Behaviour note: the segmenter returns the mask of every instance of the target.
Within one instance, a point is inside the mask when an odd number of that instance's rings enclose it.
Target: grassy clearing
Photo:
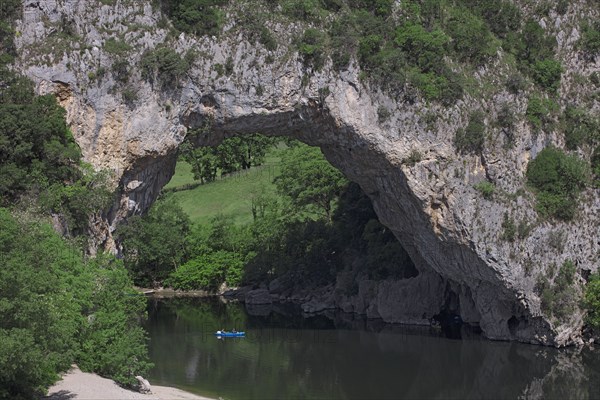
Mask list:
[[[168,195],[174,196],[193,223],[207,224],[214,216],[221,214],[231,217],[236,225],[241,225],[252,222],[252,199],[260,194],[268,194],[276,196],[275,187],[272,182],[279,173],[280,153],[285,149],[277,149],[270,152],[266,157],[266,161],[261,167],[253,167],[248,170],[242,171],[220,178],[214,182],[198,186],[192,189],[178,191]],[[177,163],[175,174],[165,188],[175,188],[185,185],[199,183],[194,178],[189,163],[181,161]]]

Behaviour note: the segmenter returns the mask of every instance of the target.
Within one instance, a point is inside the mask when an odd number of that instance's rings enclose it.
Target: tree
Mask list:
[[[589,175],[589,170],[586,164],[575,155],[571,156],[554,147],[547,147],[538,154],[536,158],[529,163],[526,174],[528,183],[537,191],[537,209],[543,215],[556,217],[560,219],[569,220],[574,217],[579,193],[585,188]]]
[[[144,285],[153,285],[165,279],[171,270],[175,269],[185,261],[187,251],[186,240],[190,227],[189,217],[183,211],[173,198],[167,197],[158,200],[149,211],[147,215],[131,217],[127,223],[118,229],[117,236],[123,247],[126,267],[133,272],[136,283]]]
[[[342,190],[348,182],[341,173],[329,164],[318,148],[303,145],[292,149],[285,153],[282,160],[281,174],[273,180],[279,193],[288,197],[297,212],[305,211],[308,206],[316,207],[329,222],[332,215],[332,203],[340,194]]]

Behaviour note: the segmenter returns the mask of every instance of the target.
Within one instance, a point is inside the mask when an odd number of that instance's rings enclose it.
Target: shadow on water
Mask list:
[[[472,398],[591,399],[600,398],[600,352],[594,351],[560,350],[511,342],[495,342],[486,340],[462,324],[454,324],[463,340],[449,339],[441,329],[396,325],[360,318],[350,314],[331,312],[316,316],[303,315],[294,305],[253,306],[246,310],[242,304],[226,304],[216,299],[172,299],[150,301],[147,327],[151,338],[150,349],[152,361],[156,364],[149,379],[155,384],[171,385],[209,396],[230,399],[391,399],[408,398],[455,399]],[[246,330],[247,338],[219,340],[212,335],[217,329]]]

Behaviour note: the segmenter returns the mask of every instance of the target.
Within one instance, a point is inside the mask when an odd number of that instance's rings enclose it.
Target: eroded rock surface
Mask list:
[[[97,244],[114,248],[111,233],[125,217],[146,210],[173,174],[177,148],[191,128],[205,128],[195,139],[198,144],[215,144],[228,136],[259,132],[270,135],[289,135],[321,148],[328,160],[368,194],[382,223],[391,228],[420,271],[418,277],[396,282],[361,283],[364,295],[339,301],[343,308],[357,309],[390,322],[418,322],[437,312],[448,300],[465,321],[479,324],[487,337],[559,345],[571,344],[579,339],[583,316],[578,310],[561,322],[542,314],[539,294],[534,290],[537,277],[553,265],[572,260],[581,273],[598,269],[600,201],[598,190],[587,190],[574,223],[539,222],[525,239],[513,242],[501,241],[503,215],[507,213],[517,220],[536,221],[532,195],[523,187],[526,163],[551,142],[562,147],[562,137],[554,132],[534,133],[526,123],[519,123],[512,148],[503,147],[501,135],[491,120],[486,122],[493,140],[481,156],[458,155],[452,143],[456,130],[466,125],[470,110],[485,109],[493,116],[503,103],[510,102],[522,116],[527,106],[527,95],[512,96],[500,83],[490,101],[466,96],[451,108],[428,104],[413,98],[408,101],[402,93],[386,94],[360,80],[356,65],[341,73],[333,72],[327,64],[320,72],[308,69],[293,51],[283,45],[271,52],[235,33],[235,23],[229,23],[222,38],[196,38],[183,34],[168,44],[182,55],[192,48],[200,55],[186,75],[169,84],[142,80],[138,66],[143,52],[165,42],[168,32],[150,1],[116,1],[114,6],[84,0],[25,0],[23,19],[19,22],[17,44],[21,55],[19,68],[36,82],[39,93],[55,93],[68,114],[68,120],[85,159],[96,167],[111,170],[119,197],[109,214],[101,217],[96,230]],[[585,2],[574,2],[565,16],[551,14],[542,21],[559,39],[559,54],[566,68],[560,93],[566,100],[592,88],[572,90],[575,74],[586,76],[600,69],[598,62],[584,61],[576,48],[578,12]],[[108,38],[119,36],[132,46],[125,59],[133,67],[126,88],[117,81],[113,68],[117,59],[103,48]],[[488,178],[502,195],[486,200],[472,186]],[[506,71],[495,67],[479,70],[475,78],[504,81]],[[62,45],[54,39],[65,20],[76,33]],[[220,76],[213,67],[225,63],[229,57],[233,63],[233,73]],[[283,42],[299,27],[274,27]],[[558,231],[562,236],[563,249],[554,247],[548,237]],[[412,152],[421,153],[420,162],[406,162]],[[391,116],[382,122],[377,112],[384,107]],[[136,96],[124,96],[124,89],[134,89]]]

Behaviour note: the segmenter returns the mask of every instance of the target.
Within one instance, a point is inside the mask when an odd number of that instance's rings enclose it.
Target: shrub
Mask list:
[[[527,119],[531,124],[534,128],[539,129],[545,124],[550,123],[552,113],[559,107],[553,100],[549,99],[544,99],[533,94],[533,96],[529,98],[528,105],[526,112]]]
[[[582,34],[579,43],[581,47],[591,58],[595,58],[595,57],[600,51],[600,23],[596,21],[596,22],[592,24],[588,23],[584,24],[582,28]]]
[[[454,140],[454,145],[459,152],[470,153],[481,153],[484,145],[486,128],[484,120],[485,114],[481,111],[476,111],[470,114],[468,126],[464,129],[459,129],[456,134]]]
[[[198,256],[187,262],[171,273],[164,284],[172,286],[174,289],[189,290],[202,289],[211,290],[215,290],[224,282],[231,286],[235,286],[241,283],[242,268],[244,263],[238,254],[222,250]]]
[[[485,22],[465,8],[454,8],[445,27],[446,32],[452,37],[451,45],[461,61],[469,61],[477,65],[481,65],[488,59],[494,56],[496,52],[496,46],[494,45],[493,38]],[[443,53],[439,52],[438,57]]]
[[[324,60],[324,42],[326,37],[324,33],[317,29],[310,28],[305,30],[298,44],[298,49],[300,54],[303,58],[304,62],[313,66],[313,68],[318,69],[323,66]]]
[[[595,176],[597,186],[600,186],[600,145],[595,148],[595,149],[592,155],[591,161],[591,165],[592,171]]]
[[[133,48],[129,44],[124,41],[112,38],[108,38],[104,44],[104,49],[107,53],[118,56],[125,56]]]
[[[495,185],[492,183],[488,181],[483,181],[478,183],[473,186],[478,192],[480,192],[485,199],[491,199],[495,191]]]
[[[429,32],[420,25],[411,22],[407,22],[396,29],[395,42],[406,54],[407,59],[410,63],[419,67],[422,72],[441,71],[443,64],[443,60],[442,56],[445,52],[444,48],[450,40],[448,36],[438,29]]]
[[[575,106],[569,105],[566,108],[562,118],[565,138],[565,143],[568,149],[574,150],[576,149],[585,143],[592,143],[596,140],[600,139],[600,124],[583,109]]]
[[[576,156],[570,156],[555,147],[547,147],[539,153],[537,157],[529,163],[526,172],[528,184],[536,190],[537,203],[536,208],[543,216],[552,216],[560,219],[569,220],[573,218],[577,205],[577,200],[580,192],[585,186],[588,180],[589,173],[586,164]]]
[[[224,18],[224,14],[218,7],[226,4],[228,0],[173,0],[166,2],[161,2],[164,11],[172,18],[173,24],[176,28],[182,31],[200,36],[207,35],[218,36],[221,30]]]
[[[507,241],[511,242],[514,241],[515,235],[517,231],[517,228],[515,224],[514,219],[509,216],[506,212],[503,219],[502,226],[503,231],[501,235],[501,239]]]
[[[420,151],[416,149],[412,149],[408,157],[404,160],[407,165],[412,166],[413,166],[421,161],[423,157]]]
[[[475,1],[475,7],[479,7],[479,12],[487,22],[492,32],[501,38],[506,37],[509,33],[517,31],[520,27],[522,22],[522,18],[520,9],[510,1],[504,1]]]
[[[572,261],[566,260],[560,268],[557,275],[554,279],[554,283],[550,284],[546,278],[540,277],[538,279],[537,289],[541,296],[542,310],[546,313],[558,319],[563,321],[569,317],[573,312],[577,306],[577,292],[573,284],[574,284],[576,269]],[[550,275],[555,275],[552,271]]]
[[[587,311],[586,321],[594,330],[600,330],[600,273],[597,272],[590,275],[589,279],[585,288],[584,301],[584,305]]]
[[[141,58],[141,73],[143,78],[151,82],[157,80],[164,85],[171,85],[176,82],[186,73],[190,66],[187,60],[183,58],[173,49],[165,45],[161,45],[154,49],[145,51]]]
[[[532,67],[532,74],[535,81],[543,88],[554,92],[558,89],[563,69],[561,63],[552,59],[545,59],[534,63]]]
[[[377,110],[378,122],[381,123],[386,122],[391,117],[391,113],[387,108],[383,106],[379,106]]]
[[[516,95],[525,90],[527,86],[527,82],[523,76],[517,73],[516,73],[509,76],[506,83],[507,89],[512,93]]]

